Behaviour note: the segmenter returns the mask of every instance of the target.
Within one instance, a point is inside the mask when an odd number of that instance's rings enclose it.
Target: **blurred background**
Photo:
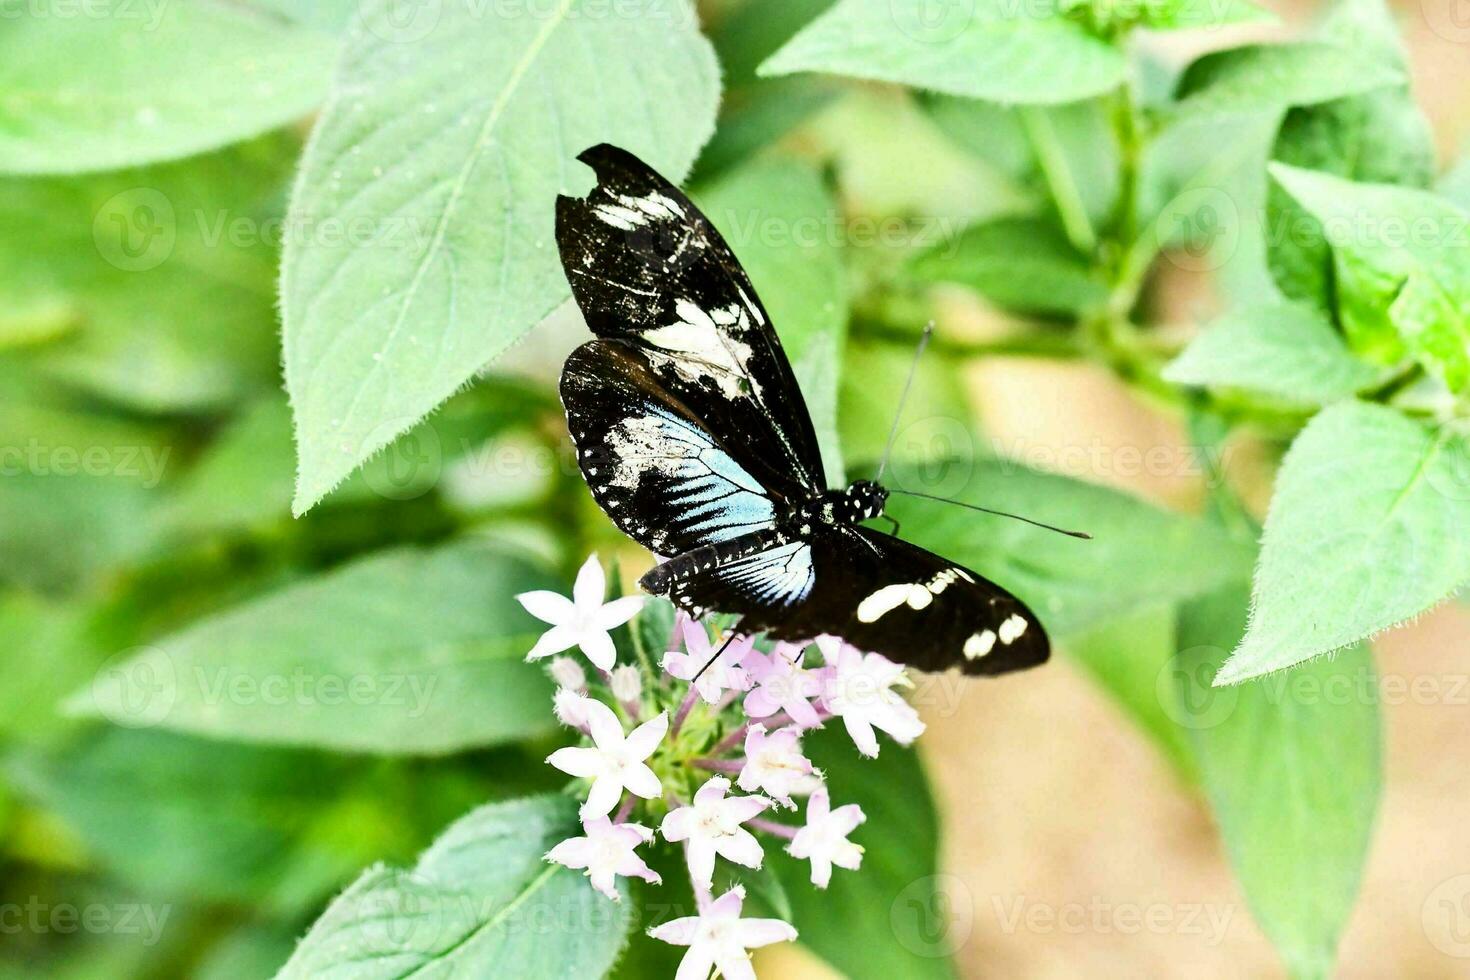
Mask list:
[[[585,331],[573,309],[561,309],[468,389],[298,520],[290,512],[295,466],[290,410],[281,391],[276,278],[286,200],[313,106],[291,107],[290,74],[280,78],[285,128],[235,146],[148,170],[45,177],[0,176],[0,783],[0,977],[247,977],[272,975],[327,899],[373,861],[406,862],[476,803],[558,786],[540,761],[557,737],[549,725],[533,739],[397,757],[217,740],[161,730],[148,696],[87,708],[98,690],[150,691],[177,679],[137,675],[134,664],[158,642],[226,642],[228,618],[193,638],[194,624],[386,548],[472,533],[518,556],[502,591],[566,580],[591,547],[620,560],[630,583],[648,559],[601,519],[571,463],[551,382]],[[920,705],[929,729],[921,744],[943,817],[939,919],[963,977],[1284,976],[1279,958],[1248,914],[1206,804],[1072,649],[1040,671],[958,686]],[[848,228],[842,288],[854,296],[838,422],[844,456],[861,465],[880,449],[918,321],[935,314],[944,350],[928,368],[898,452],[918,461],[958,428],[1040,467],[1123,488],[1167,507],[1198,511],[1205,495],[1182,425],[1099,365],[1005,352],[1017,319],[970,290],[946,285],[895,299],[878,288],[904,246],[867,245],[851,230],[896,221],[946,232],[1023,208],[1023,190],[966,147],[924,100],[894,86],[849,84],[819,93],[775,150],[814,164]],[[1431,694],[1383,697],[1386,787],[1361,891],[1338,958],[1339,976],[1470,977],[1470,835],[1464,824],[1464,772],[1470,768],[1470,611],[1451,603],[1375,643],[1380,674],[1408,682],[1429,677]],[[1397,2],[1416,98],[1432,122],[1443,168],[1458,156],[1470,132],[1470,7],[1461,0]],[[1249,39],[1299,36],[1325,4],[1264,0],[1283,22],[1137,38],[1157,64],[1178,68],[1200,52]],[[1153,319],[1195,325],[1223,307],[1218,277],[1166,262],[1148,288]],[[1267,500],[1272,448],[1245,443],[1230,460],[1232,480],[1253,505]],[[18,72],[57,55],[5,42],[29,14],[28,3],[0,1],[0,59]],[[763,976],[827,976],[831,970],[795,946],[761,953]],[[737,0],[700,5],[717,50],[748,27]],[[276,0],[266,5],[329,32],[351,3],[307,7]],[[695,197],[718,200],[726,161],[708,150],[693,173]],[[345,605],[342,636],[302,636],[303,647],[358,643]],[[748,79],[754,64],[726,60],[726,86]],[[21,87],[3,87],[0,114],[31,96]],[[206,222],[171,223],[164,210],[187,208]],[[802,2],[787,33],[826,4]],[[713,148],[739,155],[739,128]],[[1170,465],[1139,464],[1161,446]]]

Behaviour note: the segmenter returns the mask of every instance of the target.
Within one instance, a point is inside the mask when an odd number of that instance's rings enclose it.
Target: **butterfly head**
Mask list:
[[[882,514],[889,492],[878,483],[868,480],[857,480],[844,492],[841,506],[843,515],[848,521],[855,523],[874,518]]]

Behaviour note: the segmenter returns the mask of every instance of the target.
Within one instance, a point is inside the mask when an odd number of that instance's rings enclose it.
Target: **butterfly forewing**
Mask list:
[[[743,468],[776,493],[793,498],[821,490],[825,481],[811,420],[780,342],[748,279],[726,242],[683,193],[625,150],[603,144],[578,156],[596,172],[597,184],[586,198],[560,197],[557,202],[556,235],[562,263],[576,301],[595,335],[636,346],[647,360],[653,379],[712,430],[726,435]],[[628,409],[616,403],[606,405],[609,424]]]
[[[644,351],[630,343],[614,340],[599,340],[583,345],[568,358],[561,380],[561,394],[585,479],[600,506],[624,532],[657,554],[674,554],[774,526],[779,502],[738,461],[709,428],[658,381]]]

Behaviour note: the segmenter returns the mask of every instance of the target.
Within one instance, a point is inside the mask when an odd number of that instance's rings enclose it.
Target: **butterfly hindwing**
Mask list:
[[[597,340],[583,345],[568,358],[561,380],[561,394],[583,473],[596,501],[623,531],[657,554],[673,554],[774,526],[778,504],[699,419],[660,385],[641,350],[623,341]]]
[[[557,201],[556,236],[563,267],[575,298],[593,334],[633,346],[644,356],[653,379],[709,428],[739,442],[731,450],[743,468],[776,493],[792,498],[823,489],[824,477],[813,426],[787,358],[752,285],[724,239],[681,191],[627,151],[604,144],[585,151],[577,158],[594,168],[598,183],[585,198],[561,197]]]
[[[644,579],[645,586],[667,591],[677,604],[695,611],[711,609],[739,615],[741,632],[763,632],[775,639],[802,641],[826,634],[839,636],[856,647],[929,672],[957,667],[970,674],[997,674],[1038,665],[1049,658],[1049,643],[1040,622],[1020,600],[978,574],[897,538],[860,527],[824,525],[797,539],[769,531],[750,538],[750,554],[739,539],[703,553],[681,568],[679,558],[664,564]],[[726,552],[717,560],[709,560],[715,551]]]

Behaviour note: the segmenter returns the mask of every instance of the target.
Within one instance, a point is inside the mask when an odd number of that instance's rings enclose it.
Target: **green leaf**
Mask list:
[[[1467,146],[1456,163],[1440,178],[1436,185],[1437,192],[1464,209],[1470,210],[1470,146]]]
[[[804,737],[804,750],[833,786],[833,807],[857,802],[868,819],[853,835],[853,841],[866,847],[859,871],[835,870],[828,888],[820,891],[810,883],[810,865],[769,846],[766,858],[784,884],[801,942],[846,976],[863,977],[948,978],[955,976],[951,953],[966,942],[966,935],[952,935],[947,904],[939,893],[953,888],[952,879],[938,873],[938,815],[917,753],[886,741],[877,759],[861,759],[840,724],[831,724]]]
[[[1137,22],[1142,26],[1155,30],[1214,29],[1240,24],[1278,21],[1277,16],[1272,12],[1247,0],[1150,0],[1142,4],[1142,15]],[[1091,0],[1095,6],[1105,9],[1113,7],[1112,0]],[[1131,5],[1122,3],[1121,8],[1127,10]]]
[[[1254,579],[1251,623],[1243,641],[1216,678],[1216,683],[1233,683],[1290,666],[1355,643],[1425,611],[1470,580],[1470,551],[1462,547],[1463,531],[1470,521],[1470,447],[1448,430],[1435,433],[1385,407],[1346,401],[1320,412],[1299,435],[1283,461],[1265,528],[1261,553]]]
[[[1179,697],[1203,709],[1189,726],[1193,750],[1232,865],[1255,918],[1296,978],[1328,977],[1333,971],[1338,942],[1353,907],[1363,871],[1382,788],[1382,754],[1376,678],[1370,653],[1362,644],[1275,677],[1223,691],[1210,691],[1208,678],[1240,636],[1245,624],[1246,591],[1243,585],[1185,606],[1180,618]]]
[[[1273,163],[1270,173],[1322,226],[1334,255],[1340,320],[1351,346],[1374,360],[1393,362],[1405,345],[1424,366],[1457,392],[1470,386],[1470,249],[1465,248],[1470,213],[1431,192],[1379,184],[1356,183],[1332,176]]]
[[[1181,77],[1178,88],[1178,113],[1196,115],[1208,111],[1250,110],[1315,104],[1404,83],[1403,72],[1379,63],[1369,63],[1340,46],[1323,42],[1299,42],[1282,44],[1252,44],[1207,54],[1192,63]]]
[[[405,549],[368,558],[198,622],[119,663],[69,702],[70,710],[133,725],[153,725],[212,737],[391,754],[441,753],[547,733],[555,724],[548,710],[551,689],[540,668],[522,662],[540,629],[513,599],[516,593],[548,585],[534,569],[486,544],[469,540],[426,551]]]
[[[1382,372],[1353,356],[1329,321],[1310,307],[1292,303],[1273,303],[1236,308],[1214,321],[1164,370],[1164,378],[1177,384],[1234,387],[1267,394],[1295,404],[1322,405],[1344,398],[1373,383]]]
[[[959,459],[918,472],[903,466],[895,469],[891,486],[929,492],[1093,533],[1094,540],[1077,540],[1022,523],[933,502],[896,497],[889,500],[888,510],[902,522],[904,537],[983,573],[1027,601],[1054,638],[1065,638],[1146,606],[1165,604],[1205,593],[1248,574],[1251,556],[1246,548],[1205,522],[1159,509],[1125,493],[1006,461]],[[1147,459],[1140,453],[1105,457],[1098,463],[1123,469],[1147,466],[1189,466],[1193,460],[1164,453]]]
[[[718,69],[683,0],[654,0],[637,8],[636,16],[611,16],[594,0],[561,0],[545,13],[449,3],[412,44],[394,40],[395,5],[384,1],[363,13],[364,29],[353,32],[332,95],[308,146],[290,208],[292,224],[361,228],[368,242],[320,238],[286,244],[282,278],[285,374],[296,421],[299,469],[295,511],[304,512],[362,463],[442,402],[569,296],[553,238],[556,194],[585,192],[591,173],[572,159],[585,148],[605,140],[629,148],[673,180],[683,176],[712,129],[718,94]]]
[[[1434,171],[1436,154],[1432,130],[1405,83],[1331,102],[1293,109],[1286,117],[1271,154],[1275,160],[1306,169],[1323,171],[1360,181],[1426,186]],[[1267,201],[1268,255],[1272,275],[1284,295],[1310,303],[1327,313],[1334,314],[1330,250],[1323,239],[1320,224],[1279,186],[1271,185]],[[1339,44],[1362,60],[1407,73],[1407,56],[1398,40],[1395,20],[1383,0],[1342,0],[1319,32],[1324,40]]]
[[[1079,664],[1151,740],[1184,781],[1193,782],[1197,777],[1194,760],[1179,723],[1180,708],[1172,686],[1160,682],[1176,649],[1175,607],[1159,605],[1122,615],[1071,637],[1063,651]]]
[[[273,137],[211,155],[154,167],[85,177],[19,179],[0,182],[0,210],[14,218],[0,226],[0,263],[8,272],[0,282],[0,307],[28,307],[38,294],[64,305],[76,323],[58,340],[26,350],[16,359],[70,384],[142,411],[206,410],[278,385],[274,276],[276,240],[282,232],[271,200],[283,184],[296,146],[291,138]]]
[[[322,755],[206,742],[163,733],[104,728],[91,737],[62,748],[11,755],[5,773],[21,794],[53,811],[102,864],[147,894],[256,902],[267,909],[293,913],[320,899],[356,869],[381,854],[386,836],[398,831],[380,811],[363,812],[364,803],[347,796],[354,772],[345,762]],[[332,806],[357,806],[355,833],[328,835],[324,821]]]
[[[939,96],[925,100],[925,107],[932,119],[953,141],[1024,186],[1046,187],[1059,212],[1062,200],[1071,202],[1093,227],[1101,226],[1113,217],[1119,192],[1120,151],[1107,100],[1100,98],[1053,106],[1003,106],[971,99]]]
[[[771,317],[801,387],[816,430],[830,484],[843,485],[843,469],[836,433],[837,392],[848,317],[847,283],[839,252],[841,229],[839,210],[813,167],[793,160],[769,160],[748,165],[696,194],[696,202],[732,247]]]
[[[1051,222],[1033,218],[1004,218],[970,227],[955,240],[942,243],[916,257],[909,267],[918,279],[931,282],[946,281],[969,286],[1000,306],[1020,312],[1048,316],[1074,316],[1107,300],[1107,287],[1093,275],[1091,267]]]
[[[537,797],[478,808],[451,825],[409,870],[379,866],[369,869],[331,904],[306,935],[276,980],[329,976],[350,980],[384,980],[414,976],[513,976],[527,980],[602,976],[612,967],[631,923],[626,901],[617,905],[595,891],[580,873],[542,860],[547,849],[578,832],[575,802],[561,797]]]
[[[1058,6],[1054,1],[1019,6],[1000,0],[977,0],[973,3],[948,5],[936,19],[923,0],[894,0],[890,3],[873,3],[868,0],[843,0],[796,36],[758,69],[763,76],[815,71],[904,84],[940,92],[1009,103],[1054,104],[1088,98],[1114,89],[1125,77],[1125,61],[1121,52],[1107,41],[1088,33],[1080,23],[1057,16]]]
[[[841,426],[841,443],[848,458],[870,467],[876,465],[884,451],[919,338],[917,332],[909,342],[887,343],[855,339],[849,345],[842,380],[838,413]],[[936,356],[920,360],[904,411],[905,419],[893,448],[894,462],[925,463],[971,449],[972,414],[964,388],[955,371]]]
[[[80,11],[67,0],[30,0],[24,11],[16,4],[5,14],[6,28],[0,37],[0,172],[39,174],[118,169],[178,158],[217,148],[273,129],[310,113],[324,96],[338,46],[330,36],[264,16],[241,5],[218,2],[148,4],[106,0]]]

